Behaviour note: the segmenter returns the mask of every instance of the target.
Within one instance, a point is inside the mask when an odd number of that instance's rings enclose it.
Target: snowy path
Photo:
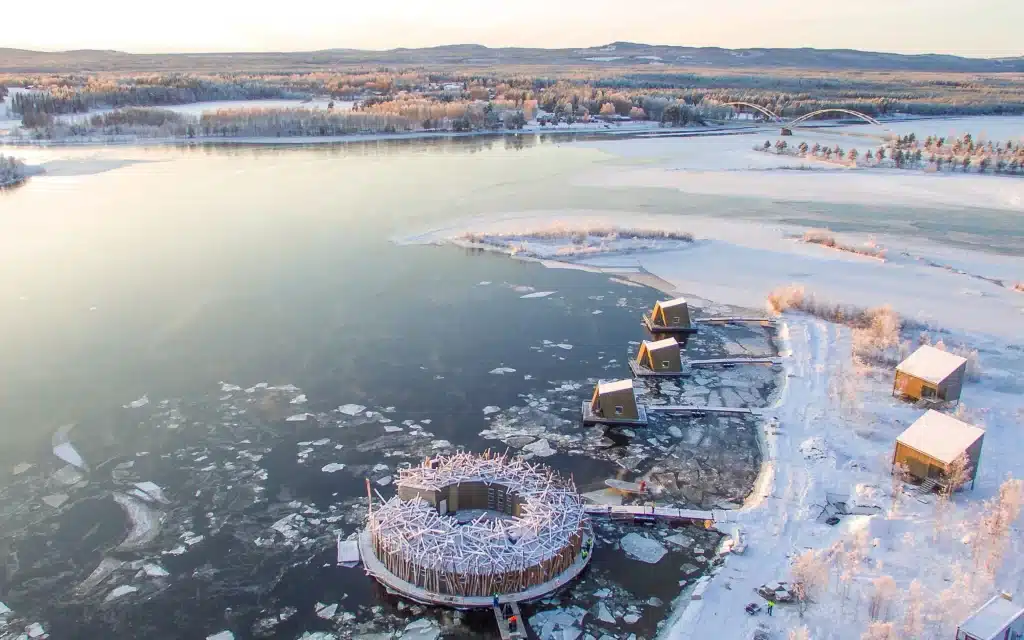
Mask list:
[[[762,602],[753,590],[764,583],[788,579],[790,556],[803,551],[805,526],[814,522],[809,519],[809,505],[815,501],[814,479],[798,447],[803,440],[822,430],[829,390],[829,363],[838,360],[840,347],[839,327],[801,316],[788,317],[780,332],[787,380],[773,409],[778,428],[772,428],[770,419],[765,438],[765,463],[758,484],[744,508],[731,514],[730,520],[743,528],[747,546],[745,554],[729,556],[724,568],[714,577],[702,600],[694,601],[670,620],[661,636],[667,640],[680,640],[699,637],[748,638],[761,622],[780,632],[794,612],[776,609],[776,617],[749,617],[743,607],[750,602]]]

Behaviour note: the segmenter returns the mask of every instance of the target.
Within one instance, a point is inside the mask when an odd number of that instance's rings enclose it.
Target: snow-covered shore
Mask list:
[[[798,241],[806,226],[692,215],[660,215],[626,211],[554,210],[481,215],[395,240],[399,242],[470,244],[562,267],[581,268],[658,284],[668,293],[750,308],[762,308],[768,291],[795,282],[831,301],[865,307],[890,305],[902,315],[930,328],[930,338],[978,349],[983,366],[982,378],[965,386],[960,416],[987,429],[976,487],[953,497],[951,508],[939,508],[935,496],[903,496],[895,491],[889,464],[895,438],[924,411],[892,397],[892,369],[856,361],[850,328],[801,314],[784,314],[778,335],[786,373],[763,425],[764,468],[744,508],[730,513],[725,531],[738,524],[744,530],[746,554],[729,556],[697,600],[685,592],[661,630],[663,638],[673,640],[695,637],[750,638],[759,627],[776,639],[806,625],[810,638],[859,639],[871,624],[889,624],[909,638],[948,636],[970,609],[998,589],[1024,590],[1024,537],[1018,524],[1011,528],[1004,557],[993,578],[982,575],[971,555],[985,501],[995,498],[1006,476],[1024,477],[1024,450],[1019,433],[1024,409],[1024,353],[1020,341],[1024,324],[1024,295],[1012,288],[1024,275],[1024,257],[969,250],[904,233],[899,235],[836,234],[846,243],[877,242],[889,251],[885,261]],[[764,185],[746,182],[758,169],[721,150],[720,142],[705,138],[691,141],[643,140],[589,144],[630,157],[658,158],[665,164],[634,169],[664,176],[677,171],[691,182],[671,185],[686,194],[711,171],[731,174],[722,184],[751,197],[772,197],[781,172],[769,171]],[[817,591],[803,617],[794,606],[778,606],[773,617],[746,615],[744,605],[762,600],[753,590],[764,583],[790,580],[792,559],[810,549],[829,561],[826,585]],[[1012,215],[1017,203],[1000,190],[1008,183],[982,176],[963,176],[947,194],[933,180],[901,198],[910,206],[953,199],[952,205],[971,202],[972,193]],[[871,172],[836,171],[834,181],[815,189],[821,202],[836,204],[852,192],[875,204],[904,189],[901,176],[881,176],[882,193],[870,190]],[[876,510],[876,515],[845,516],[834,528],[818,520],[827,492],[849,493],[853,501]],[[898,592],[885,596],[884,611],[869,612],[869,603],[892,581]],[[604,189],[609,183],[588,175],[576,182]],[[663,233],[694,235],[693,242],[656,238]],[[811,185],[824,175],[816,172],[801,178]],[[902,337],[913,342],[920,337],[907,329]],[[606,178],[623,168],[600,168]],[[621,241],[616,228],[636,236]]]

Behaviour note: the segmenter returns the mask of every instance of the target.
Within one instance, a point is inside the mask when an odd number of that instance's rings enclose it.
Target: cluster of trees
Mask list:
[[[0,154],[0,188],[12,186],[17,184],[25,180],[27,175],[24,164],[16,158]]]
[[[855,147],[845,151],[839,144],[833,147],[816,143],[810,146],[804,141],[793,147],[786,140],[766,141],[761,145],[755,146],[755,150],[793,156],[818,158],[828,161],[844,162],[851,165],[884,166],[897,168],[960,171],[964,172],[993,173],[1009,175],[1024,175],[1024,145],[1010,140],[1005,142],[974,142],[970,133],[949,143],[945,138],[929,136],[922,145],[913,134],[897,138],[892,142],[873,150],[869,149],[862,155]]]
[[[253,80],[204,78],[176,74],[167,76],[121,79],[88,78],[82,85],[65,82],[36,87],[34,91],[14,93],[9,100],[9,108],[11,112],[22,116],[25,126],[32,127],[44,126],[50,123],[54,115],[86,112],[90,109],[133,106],[153,106],[194,103],[204,101],[279,98],[300,98],[308,95],[279,85]]]

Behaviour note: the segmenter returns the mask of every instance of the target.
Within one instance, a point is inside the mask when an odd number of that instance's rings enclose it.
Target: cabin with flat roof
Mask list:
[[[992,598],[959,625],[957,629],[956,640],[1021,640],[1024,636],[1024,606],[1014,603],[1010,594],[1004,592]]]
[[[645,425],[647,421],[646,408],[638,404],[631,379],[625,379],[611,382],[601,382],[596,385],[591,401],[583,403],[583,423],[624,424],[636,424]]]
[[[929,345],[923,345],[897,366],[894,383],[893,392],[914,400],[959,401],[966,372],[967,359]]]
[[[692,333],[696,331],[691,322],[687,301],[683,298],[678,298],[673,300],[657,302],[649,315],[643,315],[644,322],[650,332],[671,333],[677,332],[686,333]]]
[[[668,338],[656,341],[643,341],[635,360],[630,362],[630,368],[637,377],[649,376],[681,376],[682,372],[681,346],[675,338]]]
[[[985,430],[937,411],[929,410],[897,437],[892,464],[904,463],[913,478],[923,482],[941,485],[945,482],[953,462],[965,455],[969,466],[968,479],[972,488],[978,469]]]

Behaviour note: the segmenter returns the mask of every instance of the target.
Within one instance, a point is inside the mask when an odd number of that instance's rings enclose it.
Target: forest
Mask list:
[[[789,119],[824,108],[854,109],[872,116],[1016,114],[1024,113],[1024,80],[1017,74],[964,74],[800,71],[791,69],[767,69],[762,73],[721,69],[665,71],[600,69],[497,68],[476,70],[442,70],[375,68],[281,74],[195,74],[183,73],[136,75],[110,74],[0,74],[0,85],[31,89],[12,93],[7,102],[10,111],[29,128],[48,127],[53,116],[115,108],[164,106],[218,100],[327,97],[356,101],[362,111],[414,119],[427,129],[426,120],[440,120],[478,129],[495,124],[472,116],[474,105],[489,104],[491,110],[517,109],[530,121],[534,108],[553,115],[553,121],[577,122],[592,116],[610,115],[682,125],[730,117],[735,111],[724,104],[741,101],[756,104]]]

